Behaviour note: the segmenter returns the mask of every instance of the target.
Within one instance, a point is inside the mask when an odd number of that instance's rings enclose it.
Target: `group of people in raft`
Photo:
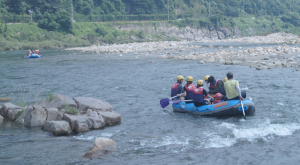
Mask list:
[[[32,55],[32,54],[36,54],[40,56],[40,52],[41,51],[37,50],[35,52],[32,50],[28,50],[27,55],[28,57]]]
[[[239,83],[238,81],[233,79],[233,75],[230,71],[225,75],[227,76],[223,81],[219,79],[215,79],[214,76],[208,76],[210,75],[205,76],[203,82],[200,78],[197,82],[197,86],[196,87],[193,83],[193,79],[190,75],[186,79],[187,83],[183,88],[182,85],[183,82],[184,78],[182,75],[177,76],[177,82],[172,85],[171,91],[171,95],[174,99],[172,100],[192,100],[190,101],[186,101],[186,103],[194,103],[195,107],[199,107],[203,105],[207,105],[214,104],[222,102],[223,99],[224,101],[231,100],[238,100],[243,101],[243,97],[241,91],[239,87]],[[205,81],[206,86],[209,90],[208,92],[203,88],[204,82]]]

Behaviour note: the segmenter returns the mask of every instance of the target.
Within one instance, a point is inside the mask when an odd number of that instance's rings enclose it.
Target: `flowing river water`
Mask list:
[[[123,58],[116,54],[98,54],[66,51],[62,50],[43,50],[44,57],[40,59],[20,59],[25,52],[21,51],[10,51],[0,52],[0,97],[12,97],[14,104],[20,104],[24,98],[28,105],[38,100],[45,99],[50,90],[53,94],[60,94],[72,97],[92,97],[101,99],[108,102],[113,106],[115,111],[122,115],[122,122],[118,125],[75,135],[63,137],[54,137],[38,128],[28,128],[6,120],[0,124],[0,164],[146,164],[300,164],[300,158],[300,103],[299,82],[300,72],[296,72],[294,68],[281,68],[258,71],[254,68],[243,66],[211,64],[199,64],[195,61],[157,59],[159,51],[152,52],[149,56],[141,56],[135,60],[133,53],[123,54]],[[204,117],[181,113],[175,113],[170,105],[163,110],[160,105],[158,100],[169,97],[171,85],[175,82],[176,77],[179,73],[185,77],[190,75],[194,77],[194,82],[208,74],[223,79],[228,71],[233,72],[234,76],[240,83],[241,89],[247,92],[247,97],[251,97],[256,107],[256,113],[245,120],[240,117],[218,118]],[[118,146],[118,151],[108,154],[100,159],[86,159],[81,157],[87,152],[91,150],[95,137],[107,137],[114,140]],[[216,46],[221,45],[225,48],[230,45],[226,43],[215,43]],[[254,47],[256,44],[244,44],[243,47]],[[235,48],[242,44],[235,43]]]

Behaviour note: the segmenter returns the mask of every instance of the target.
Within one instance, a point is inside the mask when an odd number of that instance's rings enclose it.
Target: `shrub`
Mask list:
[[[91,34],[88,34],[87,38],[89,41],[89,42],[93,44],[94,43],[96,38],[94,34],[93,33],[89,33]]]
[[[145,38],[145,34],[143,30],[142,30],[137,33],[137,37],[140,37],[138,38],[144,39]]]
[[[78,109],[74,108],[75,107],[70,107],[68,103],[67,105],[65,102],[64,107],[66,111],[70,111],[73,115],[77,114],[79,112]]]
[[[53,99],[53,96],[51,91],[51,89],[48,93],[47,99],[50,101],[54,100]]]

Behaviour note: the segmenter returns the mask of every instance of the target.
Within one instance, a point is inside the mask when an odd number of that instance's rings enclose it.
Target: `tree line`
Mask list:
[[[214,17],[222,16],[229,17],[241,17],[249,15],[256,17],[264,16],[266,15],[279,18],[284,22],[292,24],[296,26],[300,26],[300,21],[299,17],[300,11],[300,0],[0,0],[0,11],[1,17],[0,21],[3,23],[10,22],[21,22],[25,20],[30,21],[30,17],[29,9],[32,13],[33,21],[38,23],[39,27],[52,31],[60,31],[69,33],[72,28],[72,10],[74,20],[81,22],[91,21],[89,22],[126,21],[138,21],[161,20],[173,20],[187,18],[199,18],[211,16]]]

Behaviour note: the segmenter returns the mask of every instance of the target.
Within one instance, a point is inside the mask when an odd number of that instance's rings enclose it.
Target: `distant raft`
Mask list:
[[[194,103],[190,103],[186,104],[185,102],[181,102],[177,104],[172,104],[173,108],[174,111],[179,112],[184,112],[191,113],[197,115],[215,117],[220,117],[239,116],[243,116],[243,112],[241,102],[238,100],[229,100],[231,101],[226,101],[216,104],[200,106],[201,107],[195,107]],[[244,110],[246,115],[251,115],[255,113],[255,107],[253,103],[249,100],[248,99],[244,99],[243,104]]]
[[[27,57],[29,58],[41,58],[41,56],[37,54],[30,54],[32,55]]]

